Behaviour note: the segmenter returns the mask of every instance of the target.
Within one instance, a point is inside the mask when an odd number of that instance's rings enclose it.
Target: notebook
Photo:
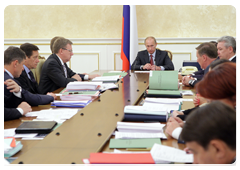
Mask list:
[[[28,122],[23,122],[20,126],[16,128],[15,132],[19,134],[24,133],[33,133],[46,134],[50,133],[57,124],[57,122],[53,121],[26,121]]]

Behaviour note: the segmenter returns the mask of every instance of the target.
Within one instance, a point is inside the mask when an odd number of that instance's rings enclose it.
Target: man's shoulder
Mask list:
[[[147,50],[141,50],[143,51],[139,51],[138,54],[139,55],[144,55],[148,53]]]

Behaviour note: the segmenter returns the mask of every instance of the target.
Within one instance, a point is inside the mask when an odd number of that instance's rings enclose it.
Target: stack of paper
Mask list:
[[[122,76],[117,75],[115,76],[108,76],[96,77],[91,80],[94,82],[117,82],[120,78]]]
[[[69,107],[82,108],[86,106],[90,103],[91,103],[92,100],[88,100],[74,101],[58,101],[54,100],[56,101],[51,102],[51,106],[62,107]]]
[[[141,133],[145,132],[150,133],[158,133],[163,132],[163,129],[162,128],[166,125],[159,123],[135,123],[121,122],[117,122],[117,128],[119,132],[133,132],[137,133],[135,132]]]
[[[103,76],[117,76],[117,75],[121,76],[121,78],[127,75],[127,73],[125,72],[107,72],[109,73],[104,73]]]
[[[76,82],[71,82],[67,84],[66,89],[66,90],[70,91],[71,90],[95,90],[99,89],[102,83],[103,82],[84,82],[74,81]]]
[[[156,164],[157,163],[162,163],[167,161],[171,162],[184,163],[192,163],[193,161],[193,154],[187,154],[185,151],[177,149],[172,147],[156,144],[154,144],[150,152]]]
[[[73,116],[78,112],[78,109],[50,109],[48,110],[43,110],[35,112],[30,112],[25,115],[27,117],[33,117],[37,116],[37,118],[35,119],[42,120],[53,120],[58,122],[58,120],[64,120],[69,119]]]
[[[141,106],[137,106],[127,105],[129,106],[125,106],[124,111],[125,114],[140,114],[155,115],[166,115],[167,113],[167,109],[162,107],[159,107],[159,105],[152,105],[152,107],[147,106],[149,105]]]
[[[60,95],[61,100],[64,101],[74,101],[89,100],[93,100],[99,97],[100,93],[99,91],[93,90],[86,90],[84,91],[73,91],[63,92],[61,97]]]
[[[119,87],[119,86],[113,83],[103,83],[100,88],[99,90],[102,92],[109,89],[118,89]]]
[[[90,156],[89,160],[88,158],[89,163],[94,164],[153,164],[155,163],[150,153],[91,153]]]
[[[163,132],[163,127],[165,126],[164,124],[156,123],[133,123],[121,122],[117,122],[117,127],[118,131],[115,132],[115,138],[118,139],[125,139],[148,138],[160,138],[165,139],[167,138]]]
[[[6,137],[8,138],[4,138],[4,157],[10,157],[15,154],[22,149],[23,146],[20,141],[16,141],[14,137]]]

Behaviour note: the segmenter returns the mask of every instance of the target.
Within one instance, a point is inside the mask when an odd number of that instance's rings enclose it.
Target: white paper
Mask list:
[[[183,96],[192,96],[193,94],[194,93],[190,90],[183,90],[185,91],[180,91],[180,94],[181,92]]]
[[[179,99],[163,98],[151,98],[147,97],[146,99],[145,97],[144,103],[153,103],[168,104],[178,104],[178,106],[181,102],[181,100]]]
[[[16,128],[11,128],[9,129],[4,129],[4,137],[12,137],[16,134],[15,133]]]
[[[152,148],[150,152],[156,164],[157,163],[164,161],[168,161],[182,163],[192,163],[193,161],[193,154],[187,154],[185,151],[171,147],[163,145],[160,145],[155,143]]]
[[[36,136],[37,135],[39,134],[37,133],[29,133],[27,134],[17,134],[13,137],[18,138],[32,138]]]
[[[119,132],[137,133],[159,133],[163,132],[163,127],[165,126],[164,124],[156,123],[135,123],[121,122],[117,122],[117,128]]]
[[[167,139],[167,138],[164,133],[135,133],[121,132],[117,132],[116,130],[115,135],[115,139],[138,139],[142,138],[140,139],[145,138],[158,138]]]
[[[170,112],[170,110],[179,110],[179,104],[165,104],[151,103],[146,102],[145,104],[145,101],[143,105],[144,107],[155,108],[160,108],[166,110],[168,112]]]
[[[95,81],[99,82],[100,80],[100,82],[105,81],[118,81],[116,80],[120,79],[120,75],[115,75],[117,76],[106,76],[96,77],[92,79],[93,82],[97,82]]]
[[[134,73],[150,73],[150,71],[134,71]]]

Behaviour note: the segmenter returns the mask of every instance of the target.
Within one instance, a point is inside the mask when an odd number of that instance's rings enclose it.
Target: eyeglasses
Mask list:
[[[61,48],[68,51],[71,53],[74,51],[64,48]]]

